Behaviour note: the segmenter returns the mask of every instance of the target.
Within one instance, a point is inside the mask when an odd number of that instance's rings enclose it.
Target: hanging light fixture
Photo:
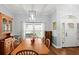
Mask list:
[[[34,20],[36,19],[36,11],[34,10],[29,10],[29,20],[35,21]]]
[[[29,18],[32,22],[33,21],[36,19],[36,10],[34,10],[34,5],[32,3],[31,8],[31,10],[29,10]]]

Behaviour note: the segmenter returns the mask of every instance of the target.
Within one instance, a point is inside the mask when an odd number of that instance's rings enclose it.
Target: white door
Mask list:
[[[77,46],[79,46],[79,23],[77,23]]]
[[[77,37],[76,33],[77,29],[76,31],[77,27],[76,23],[65,23],[65,28],[64,26],[65,30],[64,34],[65,36],[63,37],[65,37],[62,43],[63,43],[63,47],[73,47],[77,46]],[[63,25],[63,24],[62,23],[62,25]]]

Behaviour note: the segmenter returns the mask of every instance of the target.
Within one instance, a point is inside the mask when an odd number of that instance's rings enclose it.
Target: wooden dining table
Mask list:
[[[49,50],[43,42],[42,39],[38,38],[35,39],[33,44],[32,41],[31,43],[32,38],[25,38],[27,39],[23,39],[23,40],[18,47],[13,50],[11,54],[12,55],[16,55],[16,53],[22,50],[32,50],[36,51],[39,55],[44,55],[48,54]]]

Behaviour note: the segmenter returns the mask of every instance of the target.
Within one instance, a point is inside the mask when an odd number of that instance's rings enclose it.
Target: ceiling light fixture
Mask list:
[[[29,13],[29,19],[33,21],[35,20],[36,16],[36,11],[34,10],[30,10]]]

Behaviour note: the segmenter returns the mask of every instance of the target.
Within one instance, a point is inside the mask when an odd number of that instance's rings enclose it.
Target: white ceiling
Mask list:
[[[41,16],[39,15],[45,15],[43,16],[48,15],[52,15],[56,8],[56,5],[52,4],[3,4],[4,7],[11,11],[11,13],[13,13],[15,15],[21,15],[19,14],[24,15],[22,14],[26,15],[25,14],[27,15],[29,10],[35,10],[37,14],[37,15]]]

